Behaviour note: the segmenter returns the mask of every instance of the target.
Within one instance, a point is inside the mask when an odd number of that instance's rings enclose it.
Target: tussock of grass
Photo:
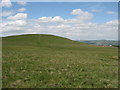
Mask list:
[[[78,42],[73,41],[68,39],[50,35],[36,35],[32,34],[34,35],[24,35],[7,37],[3,38],[3,87],[6,88],[15,88],[13,87],[20,88],[117,88],[118,78],[117,80],[118,74],[117,75],[118,68],[118,62],[117,57],[118,51],[117,53],[117,48],[107,47],[97,47],[90,45]]]

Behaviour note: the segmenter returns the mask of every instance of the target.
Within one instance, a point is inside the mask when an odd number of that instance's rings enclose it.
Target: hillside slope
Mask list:
[[[4,42],[6,46],[7,44],[7,43],[14,45],[24,45],[22,46],[27,45],[38,45],[36,46],[40,45],[38,46],[45,45],[61,45],[59,44],[63,45],[61,44],[68,45],[73,45],[77,44],[75,45],[79,44],[84,45],[88,45],[83,43],[82,43],[70,40],[70,39],[65,38],[52,35],[42,34],[30,34],[26,35],[22,35],[12,36],[4,37],[2,38],[3,42],[4,45]]]
[[[117,48],[109,47],[98,47],[91,45],[86,44],[79,42],[74,41],[64,38],[56,36],[50,35],[43,35],[34,34],[30,35],[25,35],[11,36],[2,38],[3,41],[2,46],[3,46],[2,50],[2,54],[3,60],[2,59],[3,73],[3,88],[114,88],[119,86],[117,86],[118,80],[118,56],[117,58],[118,54]]]

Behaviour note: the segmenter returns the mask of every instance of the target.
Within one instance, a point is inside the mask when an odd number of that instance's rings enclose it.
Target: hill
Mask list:
[[[57,36],[44,34],[31,34],[29,35],[22,35],[12,36],[4,37],[3,40],[3,44],[6,43],[5,45],[7,45],[8,42],[10,46],[10,44],[15,45],[24,45],[22,46],[29,45],[36,45],[34,46],[38,45],[36,46],[47,45],[61,45],[59,44],[63,45],[62,44],[66,45],[70,45],[71,43],[71,45],[75,43],[76,45],[78,42],[70,40],[70,39],[65,38]],[[82,43],[80,43],[84,45],[86,44]]]
[[[113,47],[99,47],[94,45],[90,45],[83,43],[75,41],[70,40],[66,38],[51,35],[31,34],[29,35],[23,35],[4,37],[2,39],[3,43],[2,44],[3,48],[2,49],[2,53],[3,61],[2,59],[3,73],[3,88],[115,88],[119,86],[117,86],[118,80],[118,55],[117,48]]]

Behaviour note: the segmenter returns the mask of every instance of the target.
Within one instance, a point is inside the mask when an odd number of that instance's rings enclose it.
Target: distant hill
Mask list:
[[[110,45],[118,45],[118,41],[110,40],[78,40],[79,42],[83,42],[88,44],[97,45],[109,46]]]

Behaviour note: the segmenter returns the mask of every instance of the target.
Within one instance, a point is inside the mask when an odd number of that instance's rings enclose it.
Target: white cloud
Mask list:
[[[0,16],[9,16],[13,14],[15,12],[13,11],[3,11]]]
[[[9,0],[2,0],[0,4],[0,6],[4,7],[8,7],[8,8],[12,6],[11,1]]]
[[[74,9],[71,13],[72,15],[76,15],[87,16],[92,16],[92,14],[86,11],[84,11],[80,9]]]
[[[116,13],[112,11],[109,11],[105,13],[109,14],[113,15],[111,14],[116,14]]]
[[[27,34],[31,33],[35,33],[40,34],[38,33],[45,34],[51,34],[60,36],[65,37],[76,40],[89,39],[117,39],[118,36],[117,35],[118,32],[117,31],[118,29],[117,24],[115,24],[114,20],[112,21],[107,22],[103,24],[88,23],[75,23],[71,25],[71,24],[58,23],[54,25],[55,24],[50,25],[52,24],[45,24],[36,22],[33,20],[34,21],[30,21],[26,23],[27,22],[22,21],[18,21],[10,22],[5,25],[4,24],[3,31],[3,35],[4,33],[5,32],[11,31],[11,34],[13,34],[13,30],[17,30],[16,31],[15,35],[18,31],[19,34],[22,34],[27,33]],[[8,35],[10,35],[10,32],[9,33]]]
[[[53,17],[41,17],[37,20],[40,22],[51,22],[52,18]]]
[[[18,12],[22,12],[26,11],[26,8],[22,8],[18,9]]]
[[[14,29],[14,26],[24,26],[28,23],[24,20],[16,20],[14,21],[7,21],[2,23],[2,27],[4,27],[7,28],[5,27],[12,26]],[[4,29],[4,28],[3,28],[3,29]]]
[[[12,25],[23,26],[27,24],[25,20],[15,20],[17,21],[12,21],[7,24],[8,25]]]
[[[21,33],[25,32],[25,28],[27,24],[28,23],[24,20],[17,20],[13,21],[9,21],[3,22],[1,28],[0,32],[4,35],[14,35],[23,34]],[[28,33],[28,30],[27,31]]]
[[[70,13],[73,15],[79,15],[82,14],[80,15],[85,14],[83,13],[85,12],[80,9],[75,9]]]
[[[18,13],[14,16],[9,16],[7,19],[15,20],[20,19],[26,19],[27,18],[27,14],[25,13]]]
[[[27,5],[27,2],[23,1],[18,1],[20,2],[16,2],[20,5],[24,5],[23,6]]]
[[[53,22],[63,22],[65,20],[59,16],[54,16],[56,17],[40,17],[38,20],[38,22],[42,22],[46,23],[50,22],[48,23]]]
[[[108,25],[118,25],[118,20],[113,20],[105,23]]]
[[[57,29],[55,30],[62,29],[70,29],[72,27],[70,25],[60,24],[56,25],[48,26],[49,29]]]
[[[65,20],[59,16],[54,16],[56,17],[53,17],[52,21],[55,22],[63,22]]]
[[[87,21],[92,19],[93,15],[93,14],[86,11],[84,11],[80,9],[75,9],[70,13],[73,15],[77,15],[77,19],[81,20],[82,21]]]

